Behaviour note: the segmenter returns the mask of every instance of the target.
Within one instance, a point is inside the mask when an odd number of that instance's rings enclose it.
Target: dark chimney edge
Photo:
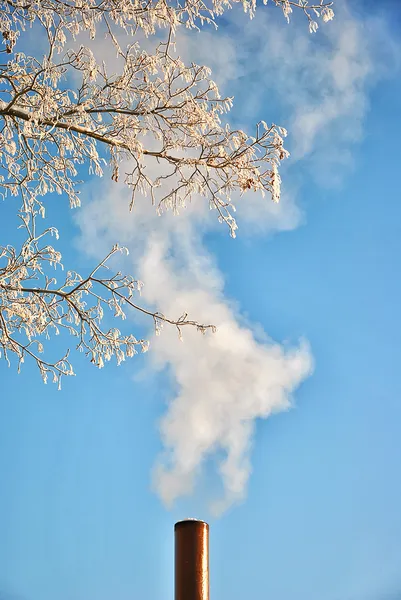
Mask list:
[[[182,520],[175,523],[174,528],[175,529],[179,527],[181,527],[193,525],[197,524],[200,525],[204,525],[208,530],[209,526],[208,523],[202,520],[193,518],[189,518]]]

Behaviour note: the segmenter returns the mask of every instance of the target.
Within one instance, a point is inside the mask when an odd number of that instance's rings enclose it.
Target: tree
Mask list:
[[[205,23],[212,24],[232,4],[227,0],[186,0],[182,3],[171,0],[1,0],[0,16],[4,61],[0,66],[0,187],[3,198],[14,195],[20,202],[18,214],[27,237],[19,249],[6,245],[0,247],[0,353],[8,361],[14,356],[18,362],[18,370],[27,356],[35,361],[45,382],[49,375],[59,384],[62,376],[73,374],[68,352],[54,363],[42,358],[44,340],[63,328],[77,338],[77,346],[100,368],[115,355],[118,363],[147,347],[147,342],[122,333],[116,328],[102,329],[103,308],[110,307],[117,317],[124,318],[126,307],[132,307],[150,316],[158,330],[164,322],[175,325],[180,333],[184,326],[193,325],[203,332],[214,327],[189,320],[186,314],[176,319],[147,310],[133,300],[142,284],[130,276],[106,271],[110,257],[123,249],[116,245],[105,259],[86,277],[68,271],[62,285],[57,284],[49,269],[61,266],[61,254],[47,242],[49,235],[59,236],[53,227],[38,233],[38,219],[45,214],[46,197],[53,192],[67,197],[72,208],[80,205],[78,171],[86,164],[91,174],[101,175],[106,167],[114,181],[119,180],[121,163],[129,166],[124,181],[131,190],[131,210],[136,199],[148,196],[158,212],[168,209],[176,211],[195,194],[204,198],[234,238],[236,227],[231,199],[233,192],[266,191],[276,203],[280,197],[279,164],[288,154],[283,145],[284,128],[259,122],[253,136],[225,125],[223,116],[232,107],[232,99],[221,97],[207,67],[194,64],[187,65],[175,54],[174,37],[179,26],[194,29]],[[311,33],[317,30],[316,17],[328,22],[333,18],[332,1],[321,0],[314,6],[303,0],[272,0],[288,20],[294,7],[304,11]],[[89,31],[91,40],[102,33],[117,53],[121,66],[119,73],[109,74],[105,65],[97,62],[91,47],[76,44],[76,38],[84,29]],[[41,56],[29,56],[25,51],[26,40],[32,30],[46,39],[46,52]],[[154,41],[154,53],[146,52],[138,42],[145,36]],[[256,7],[256,0],[242,0],[244,11],[253,17]],[[159,170],[155,178],[150,177],[146,165],[157,163]],[[132,42],[125,47],[118,42],[122,31]]]

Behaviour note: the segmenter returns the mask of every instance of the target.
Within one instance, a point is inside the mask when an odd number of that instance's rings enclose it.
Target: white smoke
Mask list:
[[[146,290],[146,299],[153,303],[159,302],[160,289],[163,288],[163,305],[169,313],[189,309],[200,321],[218,323],[218,332],[203,337],[195,331],[186,331],[184,343],[178,343],[174,331],[165,331],[153,346],[156,360],[162,365],[169,365],[179,390],[161,423],[161,434],[165,450],[155,470],[155,487],[168,506],[178,497],[192,492],[196,475],[200,472],[202,464],[211,454],[223,451],[224,457],[218,466],[226,495],[214,508],[219,512],[244,496],[251,469],[249,454],[255,419],[267,417],[273,412],[287,409],[290,405],[290,394],[311,371],[311,357],[306,343],[288,350],[270,341],[258,342],[250,329],[240,323],[235,313],[224,298],[220,277],[214,271],[208,257],[202,256],[192,247],[190,239],[185,240],[185,264],[178,270],[173,261],[166,259],[168,248],[155,239],[151,239],[141,267],[141,278],[154,281]]]
[[[157,217],[145,198],[137,203],[133,214],[128,213],[129,193],[120,184],[95,185],[95,199],[78,212],[82,234],[81,245],[90,253],[101,254],[118,240],[131,249],[131,271],[145,282],[142,300],[174,318],[185,312],[198,321],[217,325],[217,333],[203,336],[191,328],[184,331],[184,341],[180,342],[175,331],[166,327],[158,338],[151,333],[150,363],[154,369],[168,368],[172,383],[169,405],[159,427],[165,452],[157,460],[153,476],[155,488],[164,502],[169,506],[178,498],[193,491],[203,466],[212,457],[217,457],[218,471],[224,486],[224,496],[213,503],[213,510],[220,512],[244,497],[251,470],[250,451],[255,421],[290,407],[293,392],[311,372],[313,362],[308,345],[304,340],[293,348],[274,342],[267,337],[261,340],[250,326],[245,324],[231,301],[225,297],[223,277],[202,243],[203,234],[215,226],[204,202],[196,201],[177,218],[169,214]],[[313,40],[293,29],[273,29],[263,16],[245,27],[240,47],[226,35],[219,36],[219,53],[214,50],[212,33],[199,34],[199,40],[208,39],[207,44],[189,42],[189,34],[182,37],[179,44],[182,57],[202,61],[202,53],[208,55],[218,73],[222,71],[225,87],[243,85],[234,79],[247,73],[247,65],[259,66],[266,79],[262,86],[265,94],[269,85],[274,87],[295,130],[295,147],[299,156],[319,151],[330,157],[341,143],[343,157],[360,132],[366,108],[368,78],[372,68],[361,25],[346,13],[338,27],[343,32],[336,38],[330,34],[324,43],[312,50]],[[259,197],[249,197],[238,203],[239,222],[257,223],[265,230],[289,230],[299,224],[300,214],[293,196],[287,193],[278,207]],[[247,106],[258,106],[262,100],[257,96],[249,97]],[[340,124],[347,124],[348,130],[339,129]]]
[[[165,452],[158,460],[154,473],[154,486],[165,503],[170,506],[178,497],[191,493],[205,461],[217,452],[224,455],[218,467],[224,485],[224,497],[212,507],[217,513],[244,496],[251,469],[249,454],[255,419],[268,417],[271,413],[288,409],[293,391],[311,371],[312,361],[307,342],[287,348],[268,339],[258,341],[253,331],[245,325],[224,295],[222,278],[202,244],[200,234],[196,233],[196,227],[205,228],[203,215],[193,206],[177,218],[167,214],[156,218],[152,209],[143,204],[131,215],[127,215],[127,192],[123,187],[111,186],[98,187],[97,200],[80,210],[79,219],[86,248],[100,254],[116,239],[129,246],[134,258],[130,270],[145,283],[141,300],[175,318],[185,312],[201,322],[217,324],[217,332],[204,335],[191,328],[184,329],[181,343],[175,329],[165,326],[160,336],[151,335],[151,350],[148,358],[155,369],[169,368],[177,393],[172,397],[160,427]]]

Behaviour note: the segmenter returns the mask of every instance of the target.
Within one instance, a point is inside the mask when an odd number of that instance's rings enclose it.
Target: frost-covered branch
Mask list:
[[[215,23],[216,18],[236,4],[242,4],[244,11],[253,17],[256,9],[256,0],[185,0],[181,2],[177,0],[0,0],[1,18],[0,22],[6,52],[12,52],[19,35],[36,22],[41,23],[48,31],[52,29],[57,30],[57,43],[63,46],[68,36],[76,36],[83,30],[88,31],[93,39],[97,30],[103,26],[110,28],[110,24],[134,36],[140,29],[147,36],[154,34],[159,28],[171,28],[175,31],[182,24],[191,29],[207,23]],[[287,20],[295,7],[304,12],[310,23],[317,17],[327,21],[333,19],[332,0],[322,0],[310,3],[306,0],[270,0],[272,4],[282,9]],[[263,0],[263,4],[268,4],[269,0]]]
[[[70,271],[60,287],[47,269],[61,266],[61,254],[44,240],[55,231],[51,228],[37,236],[36,219],[44,215],[49,193],[64,195],[72,207],[80,206],[79,179],[86,171],[101,177],[106,169],[114,181],[122,179],[131,191],[130,208],[148,197],[159,213],[166,210],[180,211],[190,200],[203,201],[235,237],[236,227],[232,197],[251,191],[269,194],[276,203],[280,198],[279,163],[289,155],[283,146],[286,130],[274,124],[258,123],[252,134],[229,127],[227,116],[234,100],[222,97],[206,66],[185,63],[175,51],[174,38],[177,27],[197,28],[206,22],[213,23],[224,11],[240,1],[251,18],[255,14],[256,0],[41,0],[0,0],[0,31],[4,46],[0,68],[0,196],[20,199],[19,214],[28,237],[18,252],[13,245],[0,246],[0,350],[6,361],[15,356],[20,366],[27,356],[35,361],[45,381],[50,373],[55,381],[73,373],[68,354],[52,363],[42,357],[44,340],[64,329],[76,338],[76,344],[98,367],[115,355],[118,363],[148,346],[145,341],[101,326],[105,306],[114,311],[114,316],[124,318],[126,308],[136,309],[153,319],[157,333],[164,322],[181,329],[190,324],[203,332],[214,327],[189,320],[186,314],[175,320],[138,305],[134,300],[140,286],[134,278],[118,273],[104,275],[109,260],[120,248],[116,245],[106,259],[86,278]],[[306,15],[311,33],[317,30],[317,18],[328,22],[334,17],[331,0],[309,4],[305,0],[270,0],[270,4],[281,8],[287,20],[296,7]],[[88,47],[78,45],[78,34],[88,30],[91,40],[100,32],[116,57],[116,72],[109,72],[105,64],[97,60],[89,41]],[[44,54],[26,54],[28,29],[47,41]],[[160,29],[164,30],[165,42],[156,37],[153,51],[145,51],[139,40],[153,35]],[[121,31],[130,44],[121,47]]]
[[[283,146],[284,129],[260,123],[253,137],[222,123],[222,115],[231,108],[232,98],[220,98],[217,86],[210,78],[210,69],[194,64],[187,66],[171,53],[171,42],[159,44],[154,56],[143,51],[135,44],[119,53],[123,66],[120,75],[108,75],[105,66],[96,64],[93,54],[86,48],[68,52],[58,65],[47,57],[41,62],[19,53],[7,66],[0,110],[0,139],[5,150],[0,156],[0,181],[4,194],[19,195],[23,198],[23,210],[28,211],[37,206],[48,192],[65,193],[69,198],[71,206],[80,205],[76,189],[78,165],[87,162],[90,171],[102,176],[105,161],[98,146],[108,148],[113,180],[118,180],[120,163],[124,160],[132,164],[132,170],[125,174],[125,181],[132,190],[132,206],[137,195],[149,195],[159,211],[170,208],[176,211],[195,195],[205,197],[211,208],[217,209],[220,220],[226,221],[233,236],[237,227],[232,214],[231,197],[234,191],[258,190],[270,193],[275,202],[279,200],[280,188],[278,166],[287,153]],[[61,87],[70,69],[82,82],[77,91]],[[161,164],[158,176],[151,178],[148,168],[152,161]]]
[[[114,356],[118,364],[140,351],[145,352],[148,348],[148,342],[131,334],[126,335],[116,328],[105,329],[102,325],[105,309],[109,309],[116,318],[125,319],[127,309],[132,308],[152,318],[157,334],[165,323],[176,326],[180,336],[183,326],[194,326],[203,333],[214,327],[210,325],[204,325],[188,319],[186,313],[177,319],[169,318],[158,312],[153,312],[143,307],[134,300],[141,290],[142,283],[120,272],[110,274],[109,262],[113,255],[126,250],[116,245],[103,260],[85,278],[73,271],[68,271],[62,284],[58,284],[56,279],[48,274],[49,269],[62,269],[61,254],[50,245],[46,244],[46,238],[50,235],[59,236],[54,228],[47,229],[37,236],[35,232],[35,214],[29,217],[21,216],[22,224],[28,235],[19,252],[12,246],[0,247],[0,356],[8,362],[15,356],[18,362],[18,370],[27,357],[35,361],[45,382],[50,374],[55,382],[60,383],[62,375],[74,375],[68,352],[60,359],[50,362],[42,357],[46,341],[64,331],[76,338],[75,347],[89,357],[90,361],[100,368]]]

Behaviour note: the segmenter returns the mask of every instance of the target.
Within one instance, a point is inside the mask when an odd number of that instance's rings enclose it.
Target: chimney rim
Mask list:
[[[208,523],[200,519],[194,518],[186,518],[175,523],[174,528],[192,524],[196,524],[205,525],[207,529],[209,527]]]

